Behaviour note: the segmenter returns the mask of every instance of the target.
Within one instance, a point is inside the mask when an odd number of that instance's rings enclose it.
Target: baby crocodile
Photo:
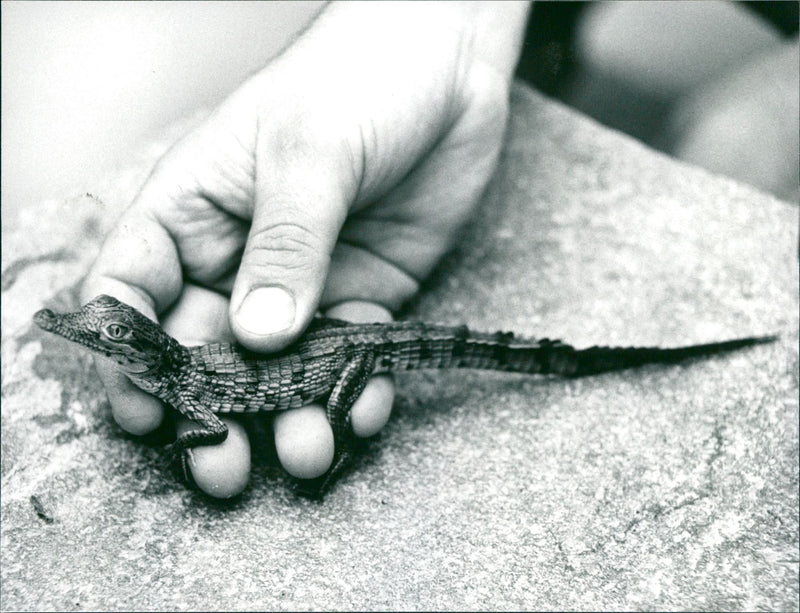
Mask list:
[[[75,313],[57,314],[47,309],[35,313],[34,320],[38,326],[114,360],[135,385],[165,401],[200,427],[178,436],[171,450],[184,461],[184,451],[196,446],[220,444],[227,437],[227,427],[216,414],[283,410],[323,401],[333,430],[336,453],[331,470],[315,482],[314,490],[321,493],[346,464],[353,441],[350,425],[350,409],[372,373],[419,369],[465,368],[575,377],[655,363],[669,363],[772,341],[777,337],[754,337],[675,348],[641,347],[591,347],[580,351],[555,339],[522,339],[508,332],[484,333],[470,331],[466,326],[451,327],[418,322],[355,324],[331,318],[315,318],[299,339],[281,351],[270,354],[257,354],[237,344],[217,343],[186,348],[164,332],[161,327],[129,305],[107,295],[97,296]]]

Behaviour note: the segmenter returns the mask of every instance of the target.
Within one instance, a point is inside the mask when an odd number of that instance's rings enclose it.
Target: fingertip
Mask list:
[[[356,437],[365,438],[375,435],[385,426],[389,419],[395,395],[395,388],[392,376],[388,374],[380,374],[370,378],[361,394],[354,403],[351,409],[351,427]],[[369,301],[350,300],[338,304],[327,311],[325,315],[350,321],[364,323],[375,322],[392,322],[391,312],[385,306]]]
[[[377,434],[386,424],[390,417],[395,394],[395,388],[393,378],[386,374],[372,376],[360,396],[355,401],[351,410],[351,424],[354,434],[361,438],[366,438]]]
[[[334,439],[333,432],[326,416],[324,408],[318,405],[310,405],[277,414],[273,424],[276,448],[279,460],[286,471],[293,476],[302,479],[311,479],[321,476],[330,468],[334,454]]]
[[[249,441],[244,427],[236,421],[225,418],[221,418],[228,428],[228,436],[220,445],[214,445],[193,447],[188,458],[188,465],[194,480],[199,489],[211,496],[222,499],[230,498],[242,492],[249,482],[251,458]],[[177,436],[197,428],[195,423],[181,416],[177,424]]]
[[[287,344],[292,337],[299,333],[305,323],[302,314],[298,314],[297,302],[293,293],[288,289],[279,285],[265,285],[248,288],[241,285],[236,285],[231,298],[230,319],[231,330],[242,344],[255,351],[267,352],[280,349]]]
[[[384,306],[374,302],[359,300],[349,300],[328,308],[325,314],[330,317],[341,319],[356,323],[385,323],[393,321],[391,311]]]
[[[112,410],[112,414],[117,424],[127,432],[136,435],[144,435],[158,428],[164,418],[164,406],[159,399],[144,392],[138,388],[109,360],[95,357],[95,365],[98,375],[104,386]]]

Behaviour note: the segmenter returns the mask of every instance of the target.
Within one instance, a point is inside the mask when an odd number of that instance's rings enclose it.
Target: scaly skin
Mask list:
[[[488,334],[470,331],[466,326],[451,327],[415,322],[401,322],[386,324],[351,324],[337,319],[315,318],[301,338],[280,352],[268,355],[257,354],[235,344],[218,343],[186,348],[164,332],[161,327],[128,305],[104,294],[93,299],[77,312],[58,315],[47,309],[35,313],[34,320],[40,327],[115,360],[128,377],[141,389],[158,396],[201,427],[179,436],[172,448],[177,455],[196,446],[216,444],[226,439],[228,429],[215,414],[283,410],[323,401],[335,436],[336,454],[331,470],[311,485],[312,493],[321,494],[346,465],[351,444],[350,409],[372,373],[419,369],[465,368],[574,377],[654,363],[669,363],[771,341],[776,337],[751,337],[729,341],[667,349],[652,347],[592,347],[581,351],[553,339],[520,339],[509,333]]]

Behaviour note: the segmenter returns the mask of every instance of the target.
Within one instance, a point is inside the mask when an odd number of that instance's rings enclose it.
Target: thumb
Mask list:
[[[261,131],[256,159],[255,198],[252,223],[232,292],[230,309],[231,327],[238,340],[252,350],[264,352],[279,350],[296,338],[306,327],[318,308],[336,240],[346,217],[353,190],[349,187],[353,173],[341,167],[333,167],[325,161],[343,159],[317,147],[295,147],[304,151],[287,149],[285,140],[276,144],[265,140]],[[309,139],[302,139],[307,146]]]

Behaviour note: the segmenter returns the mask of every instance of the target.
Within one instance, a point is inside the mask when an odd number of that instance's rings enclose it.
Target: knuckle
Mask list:
[[[295,221],[279,221],[265,224],[252,231],[248,242],[260,248],[268,248],[277,251],[299,252],[316,251],[318,241],[314,232],[302,223]]]
[[[273,222],[252,230],[245,253],[263,265],[278,264],[283,267],[293,268],[309,268],[322,255],[318,237],[307,226],[298,222]]]

